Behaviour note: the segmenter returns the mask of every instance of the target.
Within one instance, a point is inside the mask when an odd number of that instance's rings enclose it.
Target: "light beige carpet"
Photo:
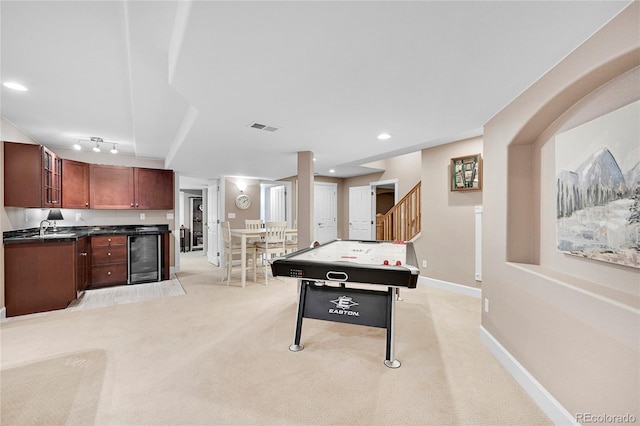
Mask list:
[[[185,257],[178,277],[187,295],[74,312],[60,311],[47,316],[7,321],[0,326],[2,349],[1,395],[1,424],[187,425],[278,424],[481,425],[539,425],[551,423],[484,347],[478,339],[480,300],[425,287],[403,292],[404,301],[397,306],[396,355],[403,365],[398,370],[384,367],[385,330],[305,319],[301,337],[306,349],[296,354],[287,350],[293,339],[296,308],[296,281],[270,280],[269,286],[251,282],[244,288],[239,287],[238,271],[229,287],[219,281],[222,271],[207,264],[205,257]],[[55,398],[50,390],[51,382],[57,385]],[[75,361],[83,367],[70,368]]]

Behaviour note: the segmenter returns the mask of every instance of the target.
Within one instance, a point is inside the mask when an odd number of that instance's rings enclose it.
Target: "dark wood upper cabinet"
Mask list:
[[[170,210],[174,208],[174,173],[170,170],[134,168],[135,182],[135,208],[142,209]]]
[[[174,206],[174,173],[170,170],[139,168],[90,164],[90,208],[95,209],[134,209],[157,210],[171,210]]]
[[[92,164],[59,158],[51,151],[42,145],[8,142],[4,142],[4,154],[5,206],[30,208],[47,207],[58,207],[72,209],[123,209],[172,210],[174,206],[174,174],[172,170],[141,168],[121,166]]]
[[[51,151],[40,145],[9,142],[4,142],[4,152],[5,206],[26,207],[60,207],[61,199],[61,160]]]
[[[134,195],[134,171],[133,167],[90,164],[90,208],[95,209],[131,209],[135,208]]]
[[[90,196],[89,185],[89,164],[77,161],[62,159],[62,208],[77,209],[88,209]]]
[[[61,207],[61,159],[56,156],[53,152],[42,146],[42,207]]]

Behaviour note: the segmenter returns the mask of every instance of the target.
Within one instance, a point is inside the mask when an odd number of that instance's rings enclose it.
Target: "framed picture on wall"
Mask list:
[[[640,268],[640,129],[638,122],[640,111],[640,101],[636,101],[555,136],[556,189],[556,230],[557,250],[567,254],[608,263]]]
[[[482,189],[482,159],[481,154],[468,155],[468,156],[453,158],[451,159],[450,168],[450,179],[451,191],[474,191]]]

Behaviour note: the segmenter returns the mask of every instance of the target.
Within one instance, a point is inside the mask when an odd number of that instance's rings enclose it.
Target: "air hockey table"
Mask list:
[[[386,356],[384,363],[387,367],[398,368],[402,364],[395,357],[395,318],[396,300],[400,288],[416,288],[419,271],[412,242],[336,240],[327,243],[294,252],[274,260],[271,265],[273,276],[298,278],[300,286],[294,341],[289,350],[296,352],[302,350],[301,338],[303,318],[315,319],[382,328],[386,328]],[[352,284],[367,284],[366,288]]]

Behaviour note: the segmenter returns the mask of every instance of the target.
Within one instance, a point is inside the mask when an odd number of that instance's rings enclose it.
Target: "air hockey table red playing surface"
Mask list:
[[[413,246],[411,242],[374,241],[336,240],[315,247],[307,248],[274,260],[271,265],[274,276],[297,278],[301,283],[294,341],[289,350],[300,351],[305,347],[300,343],[301,338],[303,318],[307,318],[383,328],[387,330],[385,366],[398,369],[400,363],[395,357],[395,314],[397,294],[400,288],[416,288],[419,271]],[[381,286],[381,289],[362,288],[349,285],[353,283]]]

